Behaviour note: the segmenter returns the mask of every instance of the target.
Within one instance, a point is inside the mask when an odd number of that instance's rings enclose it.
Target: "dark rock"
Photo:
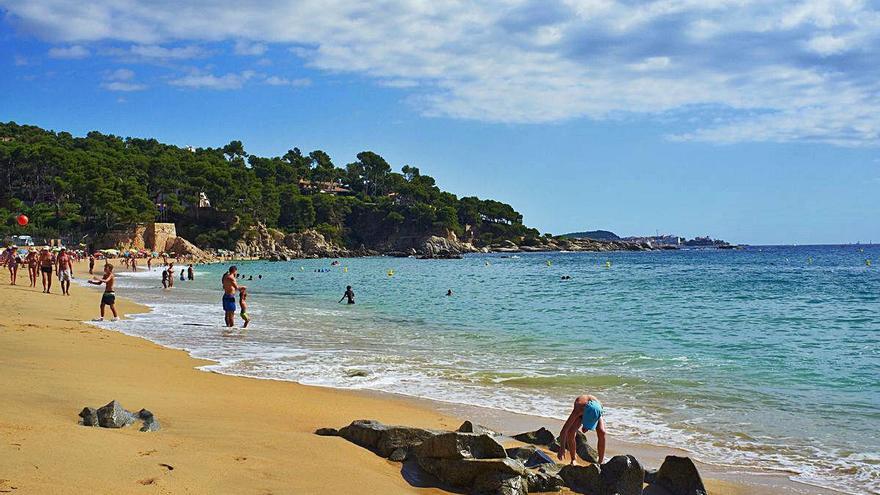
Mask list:
[[[522,433],[517,435],[514,435],[513,438],[524,443],[548,446],[552,445],[556,439],[555,435],[544,427],[543,427],[538,430],[531,432]]]
[[[99,424],[97,413],[97,409],[89,407],[85,407],[79,414],[82,419],[82,424],[85,426],[98,426]]]
[[[120,428],[133,423],[135,419],[132,414],[124,409],[118,402],[114,400],[97,410],[98,423],[100,427],[111,428]]]
[[[388,457],[389,460],[397,462],[402,462],[406,460],[408,456],[408,450],[402,447],[394,450]]]
[[[596,464],[591,464],[587,466],[567,465],[560,470],[559,475],[564,481],[565,486],[578,493],[594,495],[602,493],[603,485],[600,473],[600,467]]]
[[[154,414],[150,411],[145,409],[142,409],[136,414],[137,418],[138,418],[144,421],[153,418]]]
[[[667,456],[654,477],[653,484],[658,485],[666,489],[672,495],[706,495],[706,491],[698,471],[692,460],[688,457]]]
[[[478,480],[483,480],[490,476],[496,476],[498,480],[516,476],[521,476],[525,474],[525,468],[521,462],[509,458],[497,459],[445,458],[417,456],[418,465],[426,472],[433,475],[443,482],[458,488],[472,488]]]
[[[382,457],[387,457],[395,450],[402,447],[409,448],[420,444],[424,441],[435,436],[439,432],[417,428],[385,425],[375,420],[358,420],[339,430],[338,435],[351,442],[374,451]]]
[[[601,466],[600,474],[604,490],[603,493],[607,495],[641,495],[644,478],[644,470],[638,461],[632,455],[621,455],[614,457]]]
[[[527,483],[523,476],[515,475],[506,475],[501,473],[493,472],[479,477],[475,480],[470,492],[472,495],[527,495],[529,492]]]
[[[647,470],[646,468],[644,475],[644,483],[650,484],[654,483],[656,478],[657,470]]]
[[[484,426],[472,423],[471,421],[465,421],[456,431],[465,433],[469,433],[484,434],[491,436],[500,436],[500,434]]]
[[[315,431],[316,436],[317,435],[322,436],[339,436],[339,432],[337,429],[333,428],[320,428]]]
[[[502,445],[491,436],[470,433],[446,432],[425,439],[416,449],[417,457],[451,459],[505,459],[507,455]]]
[[[507,456],[510,458],[519,460],[525,463],[531,456],[535,454],[538,449],[532,445],[527,445],[525,446],[506,449]]]
[[[138,431],[145,432],[152,432],[160,430],[160,425],[158,421],[154,417],[150,417],[148,420],[144,421],[142,426]]]
[[[535,467],[542,465],[556,465],[556,463],[548,454],[541,450],[536,450],[525,462],[526,467],[530,468]]]
[[[551,467],[547,466],[543,466],[535,468],[527,468],[525,478],[530,493],[541,492],[552,492],[559,491],[565,485],[563,479],[558,475],[559,469],[555,466]]]

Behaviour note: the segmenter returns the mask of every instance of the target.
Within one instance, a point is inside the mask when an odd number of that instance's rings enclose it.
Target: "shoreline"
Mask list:
[[[80,327],[79,335],[98,335],[99,340],[111,340],[127,347],[136,355],[158,353],[165,356],[161,370],[171,367],[173,373],[183,375],[184,381],[202,382],[195,375],[217,377],[208,380],[237,385],[236,391],[268,388],[294,391],[298,394],[309,396],[314,395],[337,401],[366,403],[377,412],[375,419],[409,425],[453,429],[465,418],[497,429],[507,434],[513,434],[540,426],[557,427],[562,423],[557,420],[439,401],[370,390],[353,390],[305,385],[289,381],[269,379],[251,379],[198,368],[211,365],[212,361],[195,358],[184,351],[161,346],[143,338],[103,329],[75,320],[74,329]],[[699,463],[701,471],[711,494],[765,493],[837,493],[790,480],[782,473],[741,472],[731,468]],[[676,449],[635,444],[611,437],[609,439],[609,457],[617,453],[631,453],[643,461],[646,466],[656,468],[666,454],[688,454]],[[363,409],[357,407],[357,412],[338,423],[339,411],[321,410],[313,422],[315,427],[341,427],[354,419],[374,418],[360,413]],[[406,483],[393,466],[377,457],[384,465],[381,469],[371,470],[371,474],[395,477],[400,484],[394,487],[394,493],[417,490]],[[70,299],[97,309],[96,292],[74,285]],[[70,411],[51,411],[52,415],[64,417],[66,426],[75,436],[89,430],[75,424],[77,409]],[[141,312],[148,309],[120,296],[120,311],[126,314]],[[30,299],[38,299],[45,296],[33,290],[6,286],[5,291],[14,301],[16,292],[22,293],[21,299],[29,299],[22,294],[34,292]],[[155,412],[162,422],[163,410],[147,402],[143,404],[132,403],[119,397],[124,406],[131,408],[147,407]],[[317,439],[307,429],[305,442],[321,448],[327,440]],[[6,405],[0,408],[0,426],[7,426]],[[333,445],[352,455],[351,449],[363,450],[344,442],[347,446]],[[125,436],[152,435],[162,436],[167,433],[147,434],[125,431]],[[222,402],[230,398],[228,392],[211,398]],[[104,396],[103,402],[89,405],[99,406],[117,397]],[[57,330],[59,324],[57,318],[53,324],[44,327]],[[399,416],[401,409],[407,412],[401,420],[388,419]],[[262,431],[263,436],[274,437],[275,431]],[[423,493],[445,493],[439,491],[419,489]],[[0,327],[5,340],[8,328]],[[226,417],[225,426],[235,423]],[[22,320],[23,326],[37,326]],[[210,443],[211,436],[199,439]],[[171,388],[179,388],[176,383],[170,383]],[[174,363],[167,363],[169,355]],[[89,342],[78,342],[87,347]],[[53,308],[53,314],[61,308]],[[169,429],[176,425],[169,423]],[[5,461],[0,461],[1,469]],[[66,322],[74,320],[60,319]]]

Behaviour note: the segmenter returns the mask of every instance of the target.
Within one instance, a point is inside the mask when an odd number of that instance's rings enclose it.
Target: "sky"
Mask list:
[[[217,147],[239,138],[249,153],[275,157],[294,147],[324,150],[342,167],[364,149],[380,153],[396,169],[409,164],[436,178],[439,186],[458,195],[497,199],[514,205],[528,225],[553,234],[605,228],[621,235],[677,234],[690,237],[704,235],[749,244],[880,242],[880,2],[863,0],[527,0],[475,1],[383,0],[377,1],[99,0],[0,0],[0,119],[83,135],[92,130],[123,136],[150,137],[182,146]]]

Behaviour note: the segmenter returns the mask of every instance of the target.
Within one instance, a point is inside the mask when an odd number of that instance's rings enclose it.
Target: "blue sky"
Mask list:
[[[466,2],[383,1],[370,4],[338,0],[238,2],[197,0],[140,2],[124,1],[0,0],[0,119],[82,134],[94,130],[126,136],[153,137],[179,145],[218,146],[240,138],[249,152],[277,156],[294,147],[325,150],[341,166],[366,148],[380,153],[394,166],[416,165],[453,193],[504,200],[523,213],[527,224],[552,233],[602,228],[624,235],[667,233],[714,236],[746,244],[880,242],[880,16],[877,2],[852,0],[759,1],[741,0],[569,0]]]

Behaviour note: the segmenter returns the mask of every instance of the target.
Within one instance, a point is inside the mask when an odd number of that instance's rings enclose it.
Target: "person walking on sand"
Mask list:
[[[576,434],[579,427],[585,432],[591,430],[595,430],[597,435],[598,464],[604,463],[606,432],[603,408],[598,399],[592,395],[582,395],[576,398],[573,408],[560,433],[560,444],[557,456],[559,460],[564,460],[567,448],[573,466],[576,462]]]
[[[51,293],[52,277],[54,260],[48,248],[44,247],[41,251],[39,257],[39,263],[43,288],[43,293]]]
[[[354,299],[355,295],[352,289],[352,286],[348,285],[346,289],[345,293],[339,301],[340,304],[343,300],[347,299],[347,304],[352,305],[350,304],[355,304],[355,300]]]
[[[19,249],[14,245],[5,250],[2,257],[3,261],[1,263],[6,265],[10,274],[10,285],[16,285],[17,281],[17,275],[19,266],[21,263],[17,250]]]
[[[30,287],[35,288],[37,282],[38,260],[37,251],[33,249],[30,249],[25,260],[28,266],[28,272],[30,283]]]
[[[247,328],[250,320],[247,310],[247,299],[248,293],[246,287],[243,286],[239,288],[239,297],[240,315],[244,322],[243,328]]]
[[[93,272],[95,263],[95,258],[93,254],[90,254],[88,259],[89,261],[89,274],[93,276]]]
[[[233,265],[228,270],[222,277],[221,281],[224,293],[222,297],[222,305],[225,315],[225,325],[230,328],[234,326],[234,318],[236,310],[236,301],[235,294],[236,290],[240,290],[245,287],[239,287],[236,280],[237,267]]]
[[[73,274],[72,261],[71,257],[67,252],[66,248],[61,248],[61,249],[56,261],[57,265],[57,271],[63,294],[69,296],[69,290]]]
[[[115,280],[115,276],[113,273],[113,265],[108,263],[104,265],[103,279],[94,278],[87,282],[94,285],[105,285],[105,289],[101,299],[100,308],[100,316],[96,321],[104,321],[105,307],[109,305],[110,308],[113,315],[112,321],[117,321],[119,318],[115,306],[115,294],[114,290]]]

